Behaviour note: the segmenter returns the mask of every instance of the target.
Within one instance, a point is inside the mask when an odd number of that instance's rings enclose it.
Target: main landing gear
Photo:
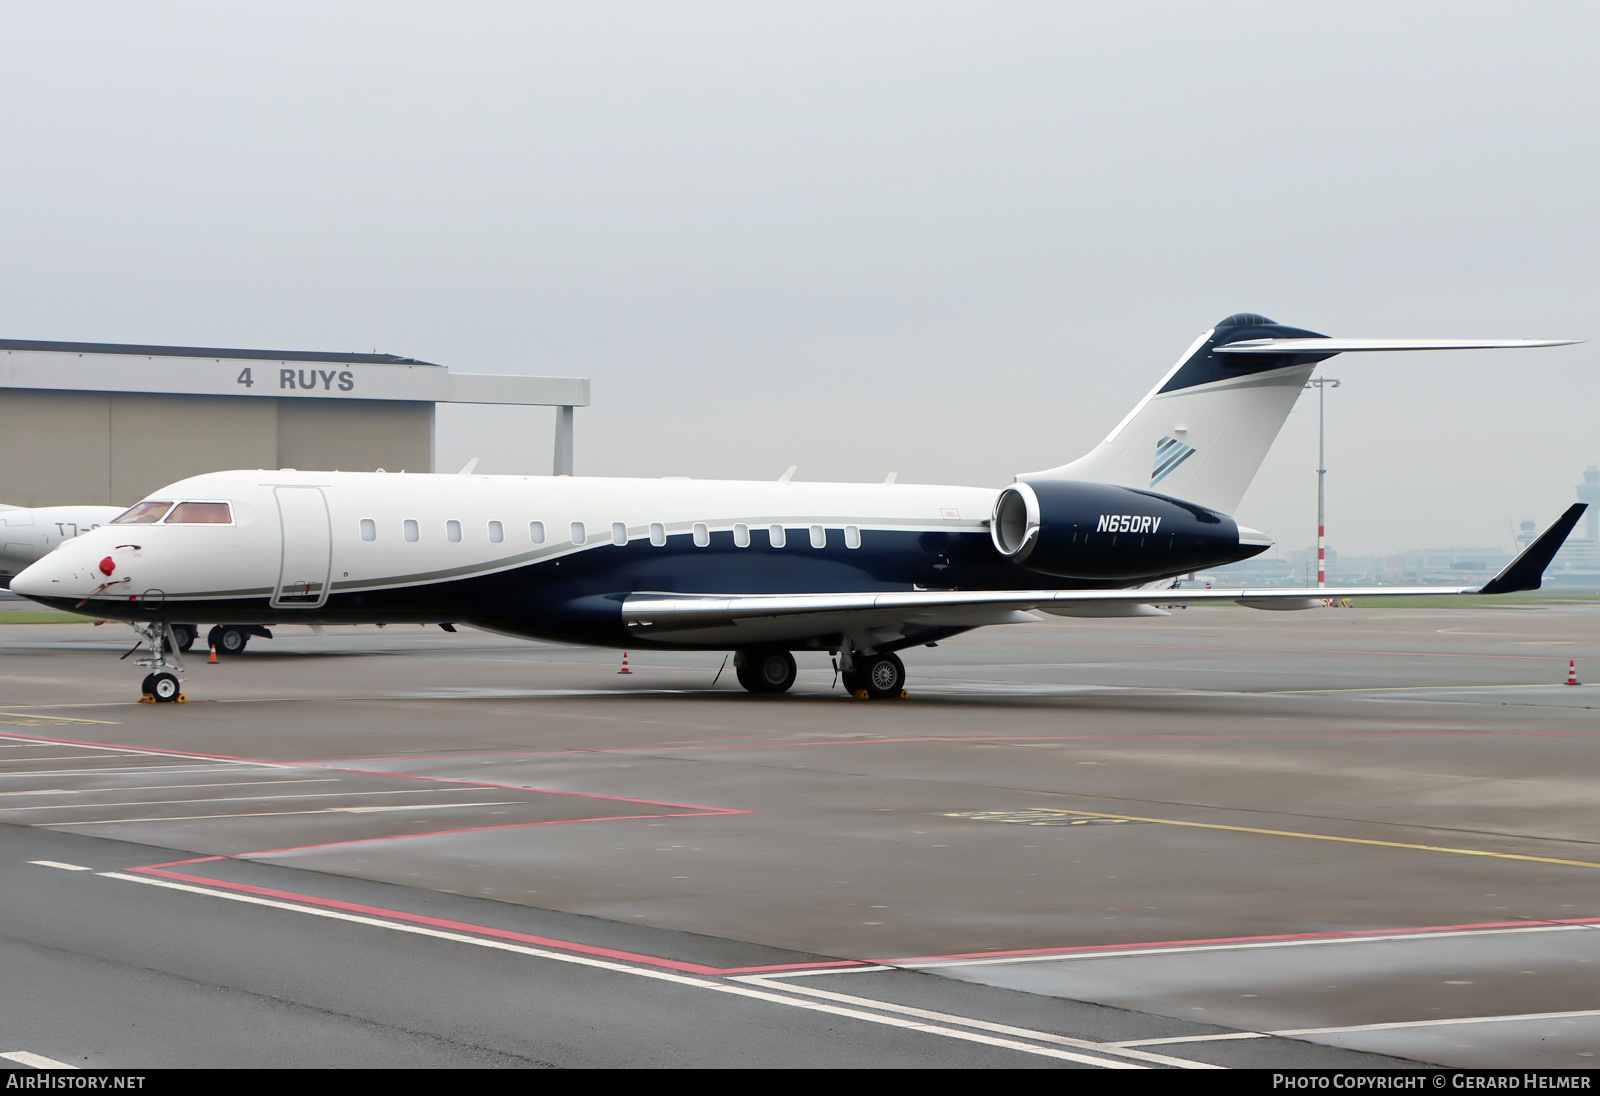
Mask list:
[[[272,638],[271,630],[259,625],[218,625],[211,628],[207,634],[206,644],[208,648],[215,648],[222,656],[234,656],[243,653],[251,637]],[[188,653],[198,639],[198,628],[195,624],[175,623],[169,625],[173,640],[163,640],[165,651]]]
[[[902,660],[892,652],[869,654],[846,650],[839,653],[840,680],[849,694],[862,699],[879,699],[905,696],[906,671]],[[789,651],[777,648],[744,648],[734,652],[737,680],[748,692],[772,694],[784,693],[794,684],[797,673],[795,659]]]
[[[766,693],[775,694],[787,691],[793,684],[797,675],[796,663],[792,654],[784,649],[741,649],[735,652],[735,664],[737,679],[746,690],[755,693]]]
[[[257,636],[270,639],[272,635],[271,631],[261,625],[216,625],[208,632],[207,641],[208,647],[215,648],[220,655],[227,657],[235,656],[243,652],[252,636]]]
[[[858,652],[841,652],[840,680],[847,692],[860,699],[881,699],[905,696],[906,671],[902,660],[892,652],[865,655]]]

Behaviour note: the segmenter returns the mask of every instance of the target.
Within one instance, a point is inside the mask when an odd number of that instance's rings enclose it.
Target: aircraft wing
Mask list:
[[[1573,506],[1492,580],[1482,586],[1401,587],[1383,586],[1307,588],[1251,587],[1204,589],[1143,588],[1112,590],[943,591],[936,590],[848,593],[717,595],[636,593],[622,601],[623,622],[635,636],[666,642],[706,642],[733,639],[741,643],[775,642],[840,632],[879,644],[917,628],[966,627],[1037,620],[1034,610],[1056,615],[1095,617],[1166,615],[1158,606],[1233,602],[1256,609],[1289,610],[1309,608],[1328,599],[1430,595],[1497,594],[1539,588],[1542,574],[1587,507],[1580,503]]]

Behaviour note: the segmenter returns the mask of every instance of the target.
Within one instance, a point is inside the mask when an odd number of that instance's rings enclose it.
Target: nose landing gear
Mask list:
[[[160,672],[147,675],[143,680],[141,702],[186,702],[186,696],[181,692],[178,678],[170,672]]]
[[[149,654],[139,659],[138,663],[152,671],[143,679],[140,703],[154,703],[187,702],[187,697],[182,693],[179,680],[172,669],[182,672],[181,641],[173,626],[162,620],[150,624],[134,623],[130,624],[149,648]],[[169,664],[167,656],[170,652],[172,659]]]

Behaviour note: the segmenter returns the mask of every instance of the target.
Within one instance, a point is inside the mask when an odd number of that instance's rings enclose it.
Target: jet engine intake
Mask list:
[[[1240,526],[1229,516],[1193,503],[1141,489],[1069,480],[1035,479],[1013,483],[999,493],[991,523],[991,538],[998,552],[1020,566],[1052,576],[1090,580],[1146,580],[1218,566],[1255,556],[1273,543],[1261,533]]]

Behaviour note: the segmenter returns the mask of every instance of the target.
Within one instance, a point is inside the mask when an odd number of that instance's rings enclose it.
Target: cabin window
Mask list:
[[[786,536],[785,529],[782,525],[774,524],[769,527],[769,542],[773,548],[783,548],[786,543]]]
[[[650,523],[649,530],[650,543],[654,546],[660,547],[665,545],[667,540],[664,524],[659,522]]]
[[[366,518],[360,520],[360,535],[362,540],[369,542],[375,541],[376,537],[376,525],[374,519]]]
[[[740,548],[746,548],[750,546],[750,533],[749,526],[742,523],[734,524],[733,535],[735,545]]]
[[[710,536],[708,526],[704,523],[697,523],[693,524],[693,540],[696,547],[705,547],[709,545],[710,541]]]
[[[459,520],[451,519],[446,521],[446,528],[447,540],[451,543],[459,543],[462,538],[462,528]]]
[[[224,502],[182,502],[175,507],[165,520],[166,524],[232,524],[230,505]]]
[[[535,544],[542,544],[545,539],[544,525],[542,521],[531,521],[529,524],[529,531],[530,541]]]
[[[586,532],[584,523],[580,521],[575,521],[570,523],[570,538],[572,543],[576,545],[582,545],[586,543]]]
[[[625,546],[628,542],[628,533],[626,524],[622,522],[613,522],[611,525],[611,537],[613,545],[618,546]]]
[[[844,530],[845,543],[847,548],[852,549],[858,549],[861,545],[861,536],[859,528],[855,526],[846,526]]]
[[[172,505],[171,501],[142,501],[112,520],[111,524],[153,524],[159,521]]]
[[[826,545],[826,531],[822,525],[812,525],[810,528],[810,543],[813,548],[824,548]]]
[[[405,519],[403,523],[403,529],[404,539],[408,542],[417,542],[419,539],[419,526],[417,520],[413,519]]]
[[[488,538],[491,543],[502,543],[504,538],[503,526],[501,522],[497,520],[492,520],[488,522]]]

